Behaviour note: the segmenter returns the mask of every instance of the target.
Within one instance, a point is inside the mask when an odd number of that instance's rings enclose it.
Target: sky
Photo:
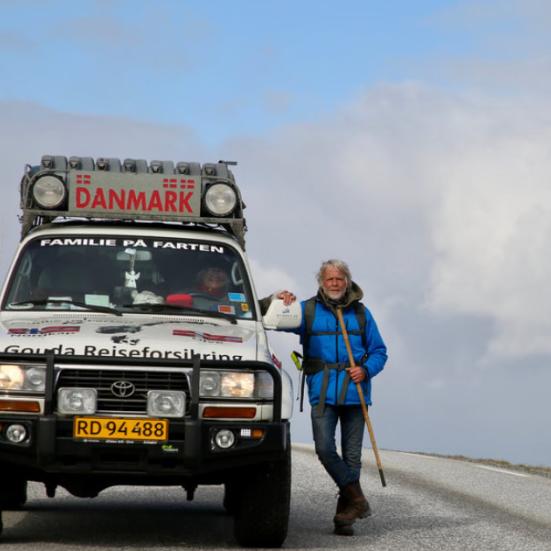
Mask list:
[[[548,408],[551,383],[551,257],[546,254],[551,245],[551,3],[541,0],[337,2],[311,1],[91,1],[0,0],[0,165],[2,169],[0,215],[0,271],[5,274],[18,240],[18,185],[25,163],[37,163],[43,154],[146,158],[207,162],[222,159],[239,161],[234,170],[247,206],[247,249],[260,295],[290,287],[303,300],[316,292],[315,274],[322,260],[335,257],[347,260],[390,350],[388,366],[374,381],[372,418],[380,448],[458,454],[551,466]],[[272,346],[291,372],[289,352],[299,346],[293,336],[271,333]],[[311,441],[308,412],[297,412],[293,416],[293,439]]]

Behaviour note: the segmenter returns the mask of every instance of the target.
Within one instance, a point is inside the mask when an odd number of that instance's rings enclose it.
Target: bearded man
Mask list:
[[[291,331],[299,334],[303,348],[303,369],[307,379],[315,451],[322,464],[339,489],[339,496],[334,521],[336,535],[353,535],[353,522],[371,514],[370,507],[360,485],[361,457],[364,429],[365,425],[356,383],[359,383],[367,406],[371,405],[371,381],[383,368],[387,359],[387,350],[371,312],[360,302],[364,293],[353,280],[348,265],[340,260],[333,259],[322,263],[317,278],[319,287],[316,296],[301,303],[303,316],[301,326]],[[337,316],[337,309],[341,310],[347,330],[356,367],[351,367],[342,331]],[[337,425],[340,421],[342,457],[337,452],[335,436]],[[296,298],[288,291],[283,291],[275,295],[288,304]]]

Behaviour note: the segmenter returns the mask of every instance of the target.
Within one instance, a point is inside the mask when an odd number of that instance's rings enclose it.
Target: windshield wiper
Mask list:
[[[135,304],[126,304],[121,306],[121,308],[125,308],[151,312],[173,311],[175,310],[196,317],[214,317],[228,320],[233,324],[237,324],[236,316],[215,311],[207,311],[190,307],[171,304],[141,303]]]
[[[69,304],[90,311],[109,313],[119,316],[123,316],[121,312],[115,308],[99,305],[93,305],[83,302],[70,299],[41,299],[39,300],[28,300],[8,304],[8,307],[14,307],[26,305],[39,306],[43,306],[54,303],[55,304]]]

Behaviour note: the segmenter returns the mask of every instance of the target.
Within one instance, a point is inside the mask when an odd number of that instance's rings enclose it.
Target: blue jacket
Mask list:
[[[364,297],[361,289],[353,282],[349,300],[343,305],[343,316],[349,335],[350,344],[356,365],[365,368],[367,377],[361,384],[366,404],[371,406],[371,379],[383,369],[387,358],[387,350],[374,319],[369,310],[364,305],[366,318],[365,333],[366,348],[365,349],[360,334],[350,334],[351,331],[359,332],[359,324],[355,313],[354,302]],[[303,317],[301,326],[292,331],[300,335],[302,347],[308,341],[307,350],[303,350],[304,358],[321,360],[326,363],[343,363],[350,365],[346,347],[338,319],[333,309],[320,292],[316,297],[315,314],[310,339],[305,339],[306,327],[304,312],[306,301],[301,302]],[[342,387],[348,375],[345,370],[330,369],[325,404],[338,405]],[[313,406],[319,403],[323,380],[325,372],[321,371],[307,377],[310,404]],[[360,403],[355,383],[350,380],[342,405],[359,405]]]

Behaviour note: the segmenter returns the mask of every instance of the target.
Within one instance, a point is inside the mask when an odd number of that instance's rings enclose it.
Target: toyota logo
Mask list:
[[[132,382],[124,380],[120,380],[122,381],[117,381],[112,384],[110,388],[113,395],[120,398],[127,398],[133,395],[136,390],[135,386]]]

